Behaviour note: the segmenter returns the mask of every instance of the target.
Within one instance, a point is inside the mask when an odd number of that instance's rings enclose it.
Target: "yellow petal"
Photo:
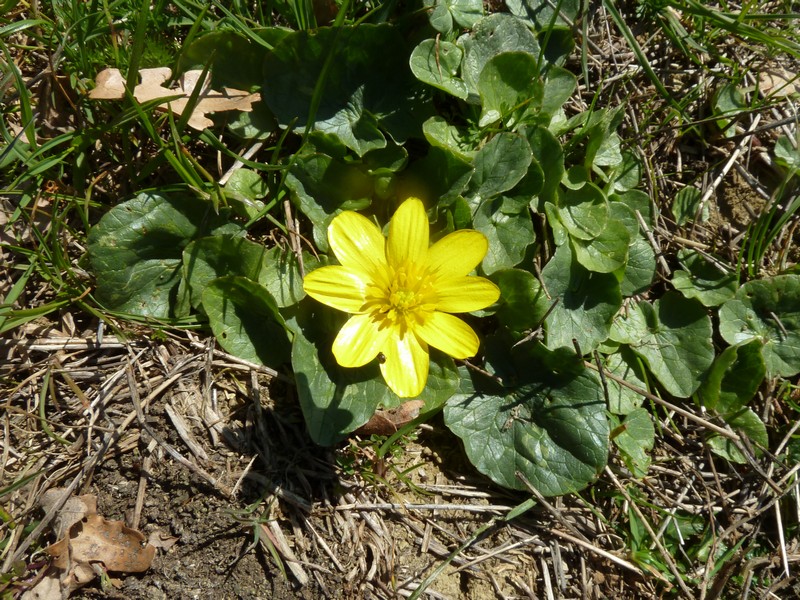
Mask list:
[[[303,282],[303,288],[307,294],[326,305],[350,313],[360,313],[365,302],[365,293],[369,282],[365,275],[343,266],[333,265],[319,268],[307,274]]]
[[[500,290],[493,282],[481,277],[471,276],[469,277],[457,277],[436,282],[435,289],[438,298],[436,306],[437,310],[448,312],[469,312],[487,307],[497,301],[500,295]]]
[[[409,198],[402,203],[393,216],[390,223],[387,247],[387,258],[390,265],[396,267],[415,264],[419,265],[426,259],[429,243],[429,224],[423,203],[418,198]]]
[[[447,313],[435,312],[426,319],[423,324],[416,327],[415,332],[428,344],[443,351],[454,358],[465,359],[473,356],[477,353],[479,346],[479,340],[472,328],[459,318]]]
[[[391,330],[390,328],[379,329],[377,323],[368,315],[355,315],[349,319],[339,332],[333,344],[333,353],[338,363],[345,367],[360,367],[374,359],[382,349]]]
[[[419,395],[425,387],[429,368],[429,356],[427,346],[424,342],[420,342],[413,333],[408,332],[402,338],[398,335],[393,335],[388,339],[383,351],[386,359],[381,365],[382,374],[387,384],[395,394],[401,397],[414,397]]]
[[[385,271],[386,262],[385,253],[385,239],[378,227],[367,218],[357,213],[350,211],[345,211],[336,216],[330,224],[328,230],[328,237],[329,243],[336,257],[342,265],[367,274],[374,280],[380,273]]]
[[[474,230],[460,230],[449,234],[431,246],[428,256],[428,267],[433,274],[443,278],[456,277],[462,277],[467,275],[480,264],[488,251],[488,239],[481,233]]]

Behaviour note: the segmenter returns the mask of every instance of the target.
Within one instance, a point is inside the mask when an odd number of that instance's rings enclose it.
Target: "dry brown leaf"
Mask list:
[[[148,537],[148,544],[156,548],[159,548],[163,550],[168,550],[178,542],[180,538],[177,536],[172,536],[160,531],[153,531]]]
[[[59,532],[57,542],[44,549],[52,558],[50,570],[42,581],[29,591],[31,599],[49,600],[53,597],[51,578],[56,577],[60,583],[60,597],[67,597],[69,593],[96,579],[98,567],[101,572],[110,571],[131,573],[144,571],[149,568],[155,555],[156,547],[146,542],[142,532],[126,527],[121,521],[108,520],[96,514],[96,498],[93,494],[77,497],[70,497],[56,516],[54,530]],[[52,510],[64,492],[64,489],[53,489],[43,495],[42,504],[46,511]]]
[[[789,72],[781,68],[762,70],[759,75],[759,91],[765,96],[780,97],[784,98],[796,94],[800,93],[800,81],[797,75]]]
[[[412,421],[419,416],[420,409],[424,406],[424,402],[420,400],[414,400],[406,402],[397,408],[389,410],[378,410],[367,423],[354,432],[361,435],[390,435],[394,433],[401,427]]]
[[[97,512],[97,500],[95,495],[89,494],[80,496],[70,496],[55,516],[53,530],[57,539],[63,538],[74,524],[80,521],[86,516]],[[40,503],[45,512],[49,513],[65,492],[65,488],[53,488],[46,491],[41,498]]]
[[[70,532],[71,561],[86,564],[97,562],[102,563],[107,570],[131,573],[144,571],[149,568],[155,555],[155,548],[148,544],[143,544],[145,537],[141,532],[127,527],[120,521],[108,520],[98,515],[88,515],[83,522],[74,524]]]
[[[137,101],[142,102],[159,99],[171,98],[161,110],[170,110],[177,115],[182,115],[203,71],[198,70],[188,71],[182,76],[175,89],[163,86],[171,78],[172,72],[166,67],[139,70],[141,83],[135,87],[133,94]],[[188,120],[188,125],[199,131],[214,124],[206,115],[212,113],[235,110],[248,112],[252,110],[252,105],[260,100],[260,93],[251,94],[244,91],[228,88],[218,91],[209,89],[207,76],[206,83],[200,93],[199,98]],[[125,94],[125,81],[118,69],[108,68],[97,74],[96,87],[88,94],[91,99],[123,99]]]

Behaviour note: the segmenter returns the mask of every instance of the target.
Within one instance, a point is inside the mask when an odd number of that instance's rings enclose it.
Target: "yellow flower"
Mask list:
[[[465,322],[449,313],[469,312],[489,306],[499,298],[499,289],[487,279],[468,275],[483,259],[488,249],[488,242],[484,235],[474,230],[460,230],[447,235],[429,248],[429,224],[423,204],[419,199],[409,198],[398,208],[390,223],[387,240],[379,228],[364,216],[347,210],[333,219],[328,230],[329,245],[341,265],[322,267],[308,274],[303,282],[305,291],[320,302],[353,315],[339,332],[333,344],[333,353],[338,363],[345,367],[359,367],[373,360],[381,353],[381,371],[389,387],[400,397],[413,397],[420,394],[426,383],[429,367],[428,347],[433,346],[456,358],[463,359],[476,355],[479,345],[478,336]]]

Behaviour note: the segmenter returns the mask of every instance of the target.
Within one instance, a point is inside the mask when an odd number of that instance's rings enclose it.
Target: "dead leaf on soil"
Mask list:
[[[394,433],[401,427],[412,421],[419,416],[420,410],[424,405],[424,402],[420,400],[414,400],[406,402],[397,408],[387,410],[378,410],[367,423],[360,428],[356,430],[355,434],[364,435],[390,435]]]
[[[781,68],[762,70],[759,75],[759,90],[765,96],[781,97],[785,98],[800,93],[800,82],[797,75],[789,72]]]
[[[148,538],[148,544],[156,548],[159,548],[163,550],[168,550],[178,542],[180,538],[177,536],[172,536],[160,531],[153,531]]]
[[[140,69],[141,83],[135,87],[133,94],[137,101],[142,102],[158,99],[171,98],[161,110],[169,110],[178,115],[182,115],[203,71],[193,69],[183,74],[174,89],[165,87],[164,83],[170,79],[172,74],[171,69],[165,67]],[[221,91],[211,90],[208,86],[208,76],[187,123],[194,129],[202,130],[213,125],[213,121],[206,116],[211,113],[235,110],[248,112],[252,110],[252,105],[260,100],[260,94],[225,88]],[[91,99],[122,99],[125,95],[125,80],[119,70],[114,68],[108,68],[97,74],[96,87],[88,94]]]
[[[96,513],[96,498],[92,495],[69,498],[55,518],[55,531],[61,531],[58,541],[44,549],[52,558],[50,569],[41,581],[22,596],[23,600],[59,600],[66,597],[73,591],[93,581],[98,574],[106,571],[132,573],[143,572],[151,566],[156,550],[156,546],[145,542],[145,536],[140,532],[130,528],[120,521],[106,519]],[[54,489],[43,495],[42,505],[49,511],[63,493],[64,489]],[[54,580],[58,581],[58,586],[53,585]]]

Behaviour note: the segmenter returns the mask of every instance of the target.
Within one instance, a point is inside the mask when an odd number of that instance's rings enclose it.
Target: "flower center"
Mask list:
[[[367,301],[364,309],[371,314],[374,319],[380,322],[381,326],[399,326],[401,335],[405,334],[406,330],[422,323],[435,309],[437,299],[430,275],[426,272],[422,272],[412,265],[405,265],[395,269],[390,269],[388,284],[384,286],[374,286],[367,294]]]

